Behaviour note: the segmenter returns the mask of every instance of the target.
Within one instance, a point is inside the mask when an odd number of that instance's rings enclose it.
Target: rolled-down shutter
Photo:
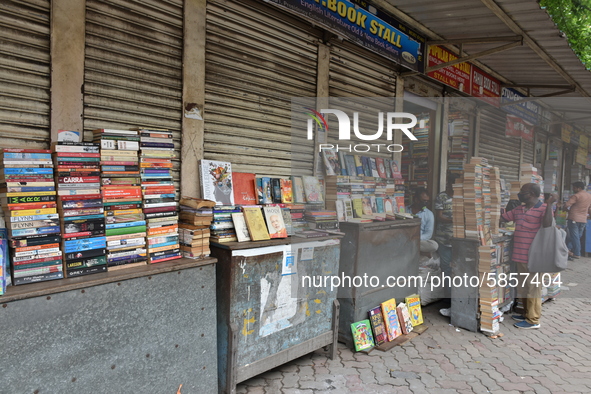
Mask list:
[[[359,129],[363,134],[370,135],[378,131],[378,113],[383,111],[385,123],[385,113],[395,111],[395,93],[396,75],[392,68],[392,62],[361,47],[345,41],[335,41],[331,47],[329,83],[329,94],[331,98],[331,103],[337,103],[336,108],[342,107],[351,117],[353,112],[359,112]],[[352,135],[352,144],[380,144],[389,145],[394,142],[386,140],[385,125],[381,139],[374,141],[366,141],[358,140]],[[372,147],[372,151],[366,153],[358,151],[359,155],[392,158],[392,153],[387,151],[384,147],[380,147],[380,152],[376,152],[377,147]],[[330,134],[329,143],[339,144],[335,134]],[[333,101],[332,98],[339,98]]]
[[[479,151],[479,156],[486,158],[491,165],[499,167],[501,175],[509,182],[518,181],[519,173],[520,145],[520,138],[505,136],[506,120],[506,113],[496,108],[488,107],[482,110],[480,124]]]
[[[534,159],[534,143],[523,140],[523,163],[526,164],[531,164],[535,166]]]
[[[0,91],[0,147],[48,148],[50,136],[50,98],[49,94],[50,84],[50,0],[26,0],[24,1],[3,1],[0,5],[0,83],[2,87]]]
[[[182,106],[182,51],[183,29],[183,0],[160,1],[156,0],[146,0],[139,2],[127,0],[104,1],[100,0],[86,0],[86,36],[84,102],[84,127],[86,140],[91,140],[91,130],[104,128],[117,129],[130,129],[141,127],[172,130],[178,158],[180,157]],[[174,170],[175,181],[178,181],[179,160],[176,159]]]
[[[230,161],[235,171],[281,176],[293,175],[311,175],[313,164],[313,144],[307,140],[304,128],[292,137],[291,122],[291,98],[316,96],[317,41],[322,33],[310,25],[259,1],[232,1],[212,0],[207,5],[205,127],[204,158],[212,160]]]

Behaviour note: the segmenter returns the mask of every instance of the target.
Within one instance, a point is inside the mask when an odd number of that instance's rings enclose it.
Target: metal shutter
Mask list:
[[[3,1],[0,6],[0,82],[2,86],[0,90],[0,147],[48,148],[50,137],[50,98],[49,94],[50,84],[50,0],[27,0],[25,1]]]
[[[205,114],[204,155],[206,159],[232,162],[233,171],[280,176],[293,175],[311,175],[313,164],[313,141],[307,141],[305,127],[293,139],[291,129],[291,97],[316,97],[317,43],[322,33],[310,25],[261,2],[211,0],[207,6]]]
[[[374,97],[370,100],[352,100],[349,105],[341,100],[336,101],[343,104],[335,108],[344,109],[350,116],[352,122],[352,112],[359,112],[359,130],[367,134],[377,131],[378,123],[378,112],[393,112],[395,108],[395,99],[396,75],[392,68],[392,62],[363,48],[346,41],[336,41],[332,43],[330,61],[329,88],[329,94],[331,98],[343,98],[347,97],[366,98]],[[381,139],[374,141],[364,141],[352,138],[351,142],[359,144],[384,144],[389,145],[394,142],[386,140],[385,130]],[[379,153],[373,151],[366,153],[359,152],[360,155],[369,156],[391,158],[393,154],[386,151]],[[329,143],[338,144],[337,136],[333,134],[329,139]],[[359,103],[365,103],[360,107]],[[379,100],[374,98],[385,98]]]
[[[535,166],[534,159],[534,143],[523,140],[523,164],[531,164]]]
[[[481,113],[479,147],[479,156],[489,159],[489,164],[499,167],[501,175],[509,182],[517,182],[519,177],[520,143],[520,138],[510,137],[505,137],[506,121],[506,113],[498,109],[491,107],[485,107]]]
[[[101,128],[128,129],[142,127],[168,129],[173,132],[177,157],[180,158],[182,99],[183,0],[146,0],[139,2],[128,0],[88,0],[86,4],[86,29],[84,107],[84,121],[85,139],[90,140],[92,130]],[[178,182],[180,162],[177,158],[174,169],[174,179]]]

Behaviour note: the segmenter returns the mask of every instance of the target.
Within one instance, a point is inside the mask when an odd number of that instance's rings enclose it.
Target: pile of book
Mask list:
[[[492,167],[490,171],[490,196],[491,200],[490,217],[490,226],[492,234],[499,234],[499,226],[501,215],[501,205],[502,197],[501,184],[500,171],[498,167]]]
[[[153,263],[176,259],[182,256],[179,243],[178,220],[178,204],[176,200],[176,191],[173,181],[172,169],[173,167],[172,160],[175,156],[173,138],[172,133],[166,130],[158,130],[140,129],[141,184],[143,196],[143,208],[147,223],[147,242],[148,262]]]
[[[497,286],[488,286],[492,283],[487,280],[479,287],[480,323],[480,327],[481,331],[496,334],[499,330],[499,322],[501,315],[499,308],[499,291]],[[498,255],[499,251],[497,246],[479,246],[478,252],[479,254],[479,277],[492,278],[498,274]]]
[[[481,231],[483,224],[483,210],[482,187],[483,178],[482,171],[483,163],[479,162],[478,158],[472,158],[469,163],[464,166],[463,198],[464,210],[464,222],[465,238],[479,240]]]
[[[100,160],[100,149],[99,144],[74,142],[58,142],[53,145],[55,163],[57,170],[56,179],[58,191],[58,209],[61,215],[63,242],[64,261],[66,276],[71,277],[97,273],[107,271],[107,263],[105,255],[106,242],[105,233],[106,228],[103,204],[101,193]]]
[[[6,286],[11,282],[10,275],[9,263],[8,254],[8,242],[7,231],[5,225],[4,218],[0,216],[0,295],[3,295],[6,291]]]
[[[458,238],[465,238],[465,229],[464,206],[464,187],[463,189],[464,179],[458,177],[453,185],[454,194],[452,200],[452,209],[453,231],[453,237]]]
[[[468,154],[469,146],[469,120],[460,113],[450,114],[450,119],[454,119],[449,124],[449,134],[451,137],[451,142],[450,151],[448,154],[448,170],[453,173],[461,174],[465,162]]]
[[[180,247],[183,257],[194,259],[203,258],[210,254],[209,244],[210,238],[210,226],[213,220],[213,207],[216,205],[214,201],[193,198],[184,196],[180,198],[179,231],[179,235]]]
[[[50,150],[22,149],[3,149],[0,155],[1,168],[0,193],[0,201],[5,214],[12,265],[13,284],[17,285],[63,278],[62,252],[60,250],[60,227],[56,204],[56,196],[53,165]]]
[[[308,227],[313,230],[326,230],[339,231],[339,223],[336,211],[326,210],[307,210],[305,213],[305,219],[308,224]]]
[[[492,208],[491,201],[490,176],[491,167],[487,165],[488,166],[482,166],[482,194],[483,216],[483,224],[485,227],[490,229],[491,221],[491,212]]]
[[[218,205],[213,208],[213,220],[210,226],[211,240],[220,243],[227,242],[238,241],[234,224],[232,218],[232,214],[241,212],[241,209],[232,205]]]
[[[304,217],[305,211],[305,204],[292,204],[289,206],[291,221],[292,233],[294,233],[302,230],[307,229],[307,223]]]
[[[107,259],[109,270],[136,266],[145,265],[147,260],[146,243],[146,223],[142,207],[142,197],[138,151],[139,147],[138,131],[125,130],[97,129],[93,131],[93,141],[100,142],[101,147],[102,189],[103,201],[106,213]]]

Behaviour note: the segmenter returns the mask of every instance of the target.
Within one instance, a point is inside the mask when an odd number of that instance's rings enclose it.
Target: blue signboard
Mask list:
[[[510,105],[502,105],[504,104],[522,100],[526,98],[526,97],[514,89],[503,87],[501,93],[501,108],[505,111],[521,118],[534,125],[537,125],[541,116],[542,111],[542,107],[533,101],[528,101]]]
[[[269,2],[285,8],[321,25],[341,36],[345,37],[353,42],[377,53],[415,71],[424,72],[424,48],[425,38],[401,23],[390,17],[364,1],[332,0],[268,0]]]

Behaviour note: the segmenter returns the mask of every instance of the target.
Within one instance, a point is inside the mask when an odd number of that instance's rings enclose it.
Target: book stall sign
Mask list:
[[[587,159],[585,167],[587,169],[591,169],[591,152],[588,152],[587,155]]]
[[[501,87],[500,81],[472,64],[471,69],[472,72],[471,77],[471,90],[470,92],[471,96],[479,98],[491,105],[499,107],[500,103]]]
[[[528,122],[534,125],[538,124],[540,115],[542,111],[541,107],[533,101],[527,101],[511,104],[512,103],[525,99],[526,97],[514,89],[503,87],[501,91],[501,108],[506,112],[519,117]]]
[[[424,48],[425,38],[405,25],[364,1],[356,0],[352,1],[346,0],[267,0],[268,2],[289,10],[321,25],[341,36],[346,38],[355,43],[394,61],[410,69],[420,72],[424,72]]]
[[[583,149],[582,147],[579,147],[576,152],[576,163],[579,164],[586,166],[587,164],[587,159],[588,153],[587,149]]]
[[[507,115],[506,118],[506,126],[505,135],[508,137],[520,137],[527,141],[533,142],[534,131],[534,127],[533,125],[517,116]]]
[[[570,140],[570,144],[577,146],[577,148],[579,147],[580,139],[581,135],[582,135],[581,131],[574,129],[574,130],[571,134]]]
[[[570,143],[572,133],[573,133],[573,127],[567,124],[563,124],[561,130],[561,139],[566,143]]]
[[[472,92],[471,82],[472,72],[470,63],[464,62],[427,73],[428,76],[462,92],[469,94]],[[428,60],[428,67],[432,67],[444,63],[455,60],[459,57],[443,47],[433,45],[429,47]]]
[[[583,134],[580,134],[579,139],[579,147],[585,150],[588,150],[589,144],[588,145],[589,140],[587,136]]]

